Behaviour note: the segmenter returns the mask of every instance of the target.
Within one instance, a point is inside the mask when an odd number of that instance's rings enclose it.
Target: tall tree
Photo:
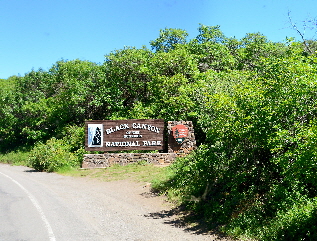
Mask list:
[[[158,38],[152,41],[150,41],[150,44],[153,50],[157,52],[164,51],[162,52],[167,52],[173,49],[179,44],[186,44],[188,35],[187,31],[180,29],[168,28],[164,28],[166,29],[160,30],[160,34]]]
[[[220,27],[219,25],[213,26],[208,26],[201,24],[200,24],[198,29],[199,33],[199,34],[196,38],[199,44],[200,43],[212,42],[213,43],[224,43],[226,39],[225,35],[223,33],[220,29]]]

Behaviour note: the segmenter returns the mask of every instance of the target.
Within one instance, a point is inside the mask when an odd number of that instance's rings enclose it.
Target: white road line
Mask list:
[[[10,180],[16,184],[26,193],[28,197],[39,213],[43,222],[44,222],[46,228],[48,232],[49,238],[50,241],[56,241],[56,239],[50,224],[49,223],[43,211],[35,197],[23,186],[20,183],[9,176],[1,172],[0,173],[1,174],[6,177],[10,179]]]

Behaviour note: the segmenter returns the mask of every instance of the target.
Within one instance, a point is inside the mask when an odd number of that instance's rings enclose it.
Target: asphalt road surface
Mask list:
[[[169,215],[165,215],[171,207],[160,198],[147,195],[147,188],[141,184],[127,181],[103,182],[86,178],[79,178],[67,177],[53,173],[36,172],[29,168],[20,166],[12,166],[0,163],[0,241],[43,241],[47,240],[54,241],[74,241],[89,240],[96,241],[101,240],[106,241],[137,240],[141,241],[160,240],[164,241],[191,240],[220,240],[217,236],[202,234],[190,231],[184,227],[178,227]]]

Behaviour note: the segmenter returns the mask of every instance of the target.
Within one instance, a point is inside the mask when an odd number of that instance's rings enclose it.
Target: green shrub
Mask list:
[[[315,120],[317,115],[316,106],[316,69],[313,64],[308,64],[308,59],[296,58],[279,59],[262,59],[261,71],[232,73],[231,76],[214,73],[214,82],[199,90],[199,100],[198,122],[206,134],[206,142],[192,155],[179,160],[173,164],[173,174],[170,179],[157,186],[161,188],[161,192],[176,194],[185,205],[206,220],[212,228],[217,227],[238,238],[251,238],[261,240],[314,240],[317,230],[316,225],[317,170],[316,159],[317,125]],[[231,82],[229,89],[226,85],[230,78],[235,78],[236,82]],[[316,62],[316,58],[309,59]]]
[[[75,167],[79,166],[78,160],[75,154],[70,151],[71,147],[70,145],[66,144],[63,140],[59,140],[55,138],[52,138],[45,143],[38,143],[30,153],[30,157],[29,161],[31,165],[35,170],[53,172],[58,170],[62,168],[71,167]]]
[[[257,240],[269,241],[274,240],[286,241],[291,240],[316,240],[317,236],[316,221],[317,223],[317,198],[310,199],[298,192],[284,190],[284,200],[279,199],[273,197],[274,201],[269,205],[274,217],[268,218],[264,210],[269,208],[263,203],[263,200],[259,200],[253,203],[252,207],[248,209],[245,213],[242,213],[236,218],[226,227],[224,229],[228,233],[241,239],[247,238],[253,238]]]
[[[60,134],[64,137],[61,139],[57,139],[54,137],[49,140],[45,143],[38,142],[30,153],[29,161],[31,166],[35,169],[41,171],[55,172],[61,169],[76,168],[80,166],[83,158],[84,150],[84,128],[75,126],[66,126]]]
[[[317,220],[317,199],[307,199],[301,198],[301,200],[296,201],[289,209],[282,211],[278,212],[276,218],[272,220],[268,227],[263,227],[264,231],[263,240],[317,240],[317,230],[316,226]]]

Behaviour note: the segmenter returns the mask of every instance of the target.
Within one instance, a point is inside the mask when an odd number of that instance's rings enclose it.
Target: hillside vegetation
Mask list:
[[[227,38],[217,26],[199,25],[197,37],[189,40],[187,32],[180,29],[162,29],[158,38],[150,42],[152,49],[128,47],[107,54],[104,64],[97,64],[87,61],[76,60],[56,62],[48,71],[42,70],[32,71],[22,76],[13,76],[0,82],[0,151],[4,154],[0,158],[4,161],[16,154],[25,156],[26,164],[38,170],[51,171],[69,167],[79,167],[82,160],[84,135],[84,121],[94,119],[110,119],[161,118],[166,120],[189,120],[194,122],[199,149],[190,156],[178,160],[169,168],[166,180],[156,183],[155,188],[162,193],[177,196],[187,208],[203,218],[211,229],[218,229],[241,239],[274,240],[317,240],[317,119],[317,70],[316,41],[307,41],[303,43],[288,38],[282,43],[272,42],[259,33],[246,34],[243,39]]]

